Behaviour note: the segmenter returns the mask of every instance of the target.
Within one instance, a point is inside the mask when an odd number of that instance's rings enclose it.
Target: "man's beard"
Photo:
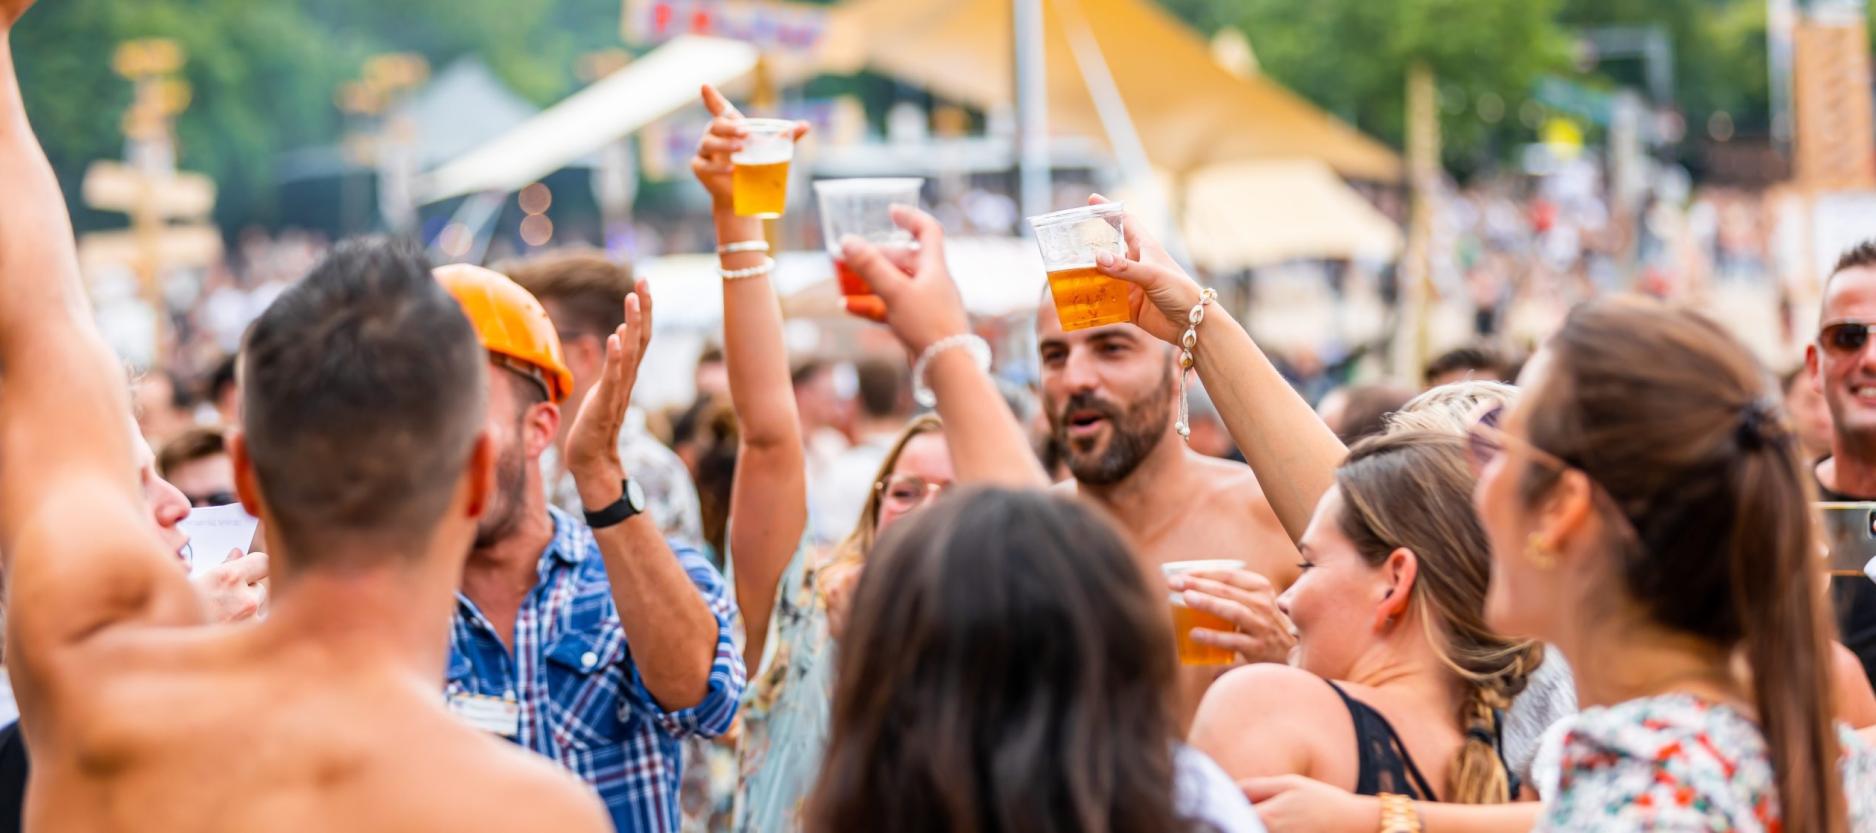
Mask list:
[[[1164,437],[1169,414],[1168,408],[1173,395],[1170,372],[1163,383],[1154,394],[1135,402],[1123,410],[1086,392],[1075,394],[1052,415],[1053,429],[1058,442],[1065,453],[1068,468],[1079,483],[1094,486],[1109,486],[1127,478]],[[1092,411],[1100,414],[1110,426],[1110,434],[1104,447],[1095,451],[1082,451],[1066,433],[1066,416],[1077,411]]]
[[[494,487],[488,510],[478,522],[473,548],[485,549],[509,537],[519,525],[523,515],[526,487],[526,460],[518,438],[504,449],[496,463]]]

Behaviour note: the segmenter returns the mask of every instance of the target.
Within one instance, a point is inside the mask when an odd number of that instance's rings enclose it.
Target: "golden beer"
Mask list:
[[[1190,632],[1195,628],[1203,628],[1228,633],[1235,629],[1230,622],[1213,614],[1187,607],[1182,599],[1175,595],[1171,597],[1173,623],[1178,657],[1181,665],[1199,666],[1210,665],[1227,665],[1236,661],[1235,653],[1230,650],[1193,642]]]
[[[1065,332],[1131,321],[1128,286],[1125,282],[1105,276],[1092,266],[1082,266],[1048,272],[1048,280],[1061,326]]]
[[[778,162],[752,164],[735,162],[732,175],[734,212],[738,215],[766,218],[779,218],[785,211],[790,160],[785,159]]]

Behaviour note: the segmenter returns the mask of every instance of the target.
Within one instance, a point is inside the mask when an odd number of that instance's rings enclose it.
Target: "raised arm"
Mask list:
[[[958,481],[1018,487],[1045,487],[1048,481],[1020,426],[986,370],[957,339],[970,335],[969,321],[945,261],[942,228],[935,218],[912,207],[894,206],[893,221],[912,232],[919,248],[903,254],[896,263],[879,249],[853,237],[843,242],[843,255],[849,267],[865,279],[884,304],[885,310],[850,307],[850,311],[889,324],[915,361],[925,357],[925,382],[934,393]],[[946,345],[934,353],[933,346]]]
[[[1346,448],[1286,380],[1238,322],[1224,309],[1213,303],[1197,331],[1194,366],[1226,427],[1257,477],[1270,504],[1293,541],[1300,539],[1321,496],[1332,486],[1334,470],[1346,455]],[[1097,268],[1106,275],[1134,284],[1130,301],[1136,325],[1177,346],[1188,326],[1188,314],[1200,302],[1201,288],[1135,222],[1126,223],[1129,257],[1098,256]]]
[[[121,368],[95,328],[80,280],[70,225],[58,183],[29,126],[12,63],[11,29],[29,2],[0,0],[0,349],[0,545],[7,581],[9,666],[26,688],[20,700],[30,708],[34,683],[49,671],[47,655],[118,623],[135,620],[188,621],[201,617],[183,574],[158,541],[137,483],[126,381]]]
[[[664,711],[733,711],[733,701],[740,695],[742,671],[735,659],[727,614],[717,617],[652,517],[642,512],[622,522],[593,530],[620,620],[645,689]],[[650,336],[650,283],[644,281],[625,301],[625,322],[607,338],[604,372],[583,403],[568,436],[568,466],[585,507],[609,507],[621,498],[626,477],[616,439],[625,419],[638,369]]]
[[[780,579],[799,546],[807,520],[805,455],[784,340],[779,300],[768,273],[723,281],[724,347],[731,399],[738,422],[739,444],[726,537],[734,568],[736,595],[745,625],[745,662],[752,673],[759,667]],[[737,216],[733,209],[731,157],[743,138],[742,115],[712,87],[703,87],[704,102],[714,118],[692,162],[693,171],[711,196],[718,245],[751,244],[764,240],[762,224],[758,218]],[[761,251],[741,251],[719,255],[724,270],[741,270],[761,266],[769,255]],[[798,126],[797,138],[806,131],[806,124]]]

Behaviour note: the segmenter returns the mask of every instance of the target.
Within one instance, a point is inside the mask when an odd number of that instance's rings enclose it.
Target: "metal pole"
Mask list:
[[[1774,145],[1781,153],[1789,153],[1793,132],[1792,103],[1792,62],[1793,36],[1797,15],[1795,0],[1767,0],[1767,37],[1771,134]]]
[[[1051,209],[1047,111],[1047,71],[1044,48],[1042,0],[1012,0],[1017,114],[1018,118],[1018,165],[1021,207],[1025,215],[1030,216],[1046,213]]]

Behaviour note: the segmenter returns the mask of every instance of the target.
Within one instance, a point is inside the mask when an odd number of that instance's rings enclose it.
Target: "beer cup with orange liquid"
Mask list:
[[[1128,283],[1099,274],[1095,266],[1096,253],[1104,250],[1124,258],[1126,250],[1123,232],[1124,209],[1120,203],[1107,203],[1065,210],[1028,219],[1035,231],[1060,324],[1066,332],[1130,321]]]
[[[1197,666],[1230,664],[1236,661],[1236,655],[1232,650],[1196,643],[1191,638],[1191,632],[1195,627],[1224,632],[1235,631],[1233,623],[1221,617],[1188,607],[1182,593],[1174,592],[1169,594],[1177,654],[1181,665]],[[1162,565],[1162,572],[1166,578],[1186,573],[1241,569],[1245,568],[1245,562],[1236,560],[1199,560],[1171,562]]]
[[[913,240],[911,233],[892,222],[889,210],[896,203],[917,208],[923,180],[918,178],[864,178],[855,179],[822,180],[814,183],[820,213],[825,247],[833,261],[842,295],[849,298],[870,296],[872,292],[866,283],[845,265],[839,241],[847,235],[856,236],[878,247],[911,247]]]
[[[794,150],[795,122],[775,119],[747,119],[742,123],[748,132],[743,141],[743,149],[732,154],[733,171],[732,176],[734,212],[738,215],[772,219],[782,216],[786,206],[788,172]]]

